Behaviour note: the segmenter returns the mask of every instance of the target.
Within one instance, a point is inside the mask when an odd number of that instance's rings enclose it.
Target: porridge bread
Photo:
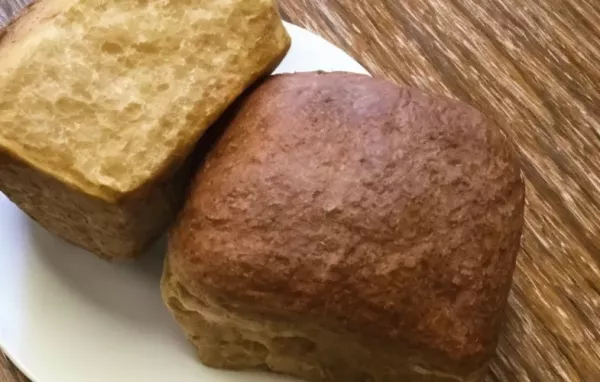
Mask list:
[[[188,200],[170,233],[167,259],[162,282],[163,298],[197,350],[202,363],[219,368],[262,368],[316,382],[475,381],[480,377],[495,348],[520,243],[523,222],[524,186],[518,164],[500,131],[480,113],[467,105],[366,76],[343,73],[309,73],[271,76],[233,110],[232,120],[193,181]]]
[[[44,0],[32,5],[0,33],[0,190],[24,211],[50,231],[107,259],[133,258],[164,231],[178,209],[189,166],[186,162],[203,133],[246,88],[276,67],[290,47],[290,39],[272,0],[198,0],[188,1]]]

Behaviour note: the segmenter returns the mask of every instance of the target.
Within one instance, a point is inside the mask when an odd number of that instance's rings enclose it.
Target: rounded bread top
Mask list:
[[[209,293],[249,309],[308,322],[313,320],[344,330],[428,351],[464,365],[479,362],[493,351],[514,268],[523,224],[524,188],[518,164],[497,127],[472,107],[449,99],[431,96],[415,89],[399,87],[384,80],[350,73],[306,73],[271,76],[230,111],[231,121],[194,180],[185,209],[169,236],[169,260],[173,273],[194,293]]]

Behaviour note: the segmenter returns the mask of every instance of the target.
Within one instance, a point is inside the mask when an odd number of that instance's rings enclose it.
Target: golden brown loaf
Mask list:
[[[480,113],[466,105],[361,75],[338,73],[309,73],[272,76],[240,103],[229,126],[197,174],[182,213],[170,234],[167,261],[162,283],[164,299],[208,366],[227,368],[264,368],[317,382],[476,381],[494,350],[519,246],[523,222],[524,188],[519,167],[499,130]]]
[[[100,0],[44,0],[32,6],[0,34],[0,190],[50,231],[107,258],[133,257],[163,231],[177,209],[185,179],[183,164],[206,129],[241,92],[257,79],[273,70],[288,50],[291,43],[272,0],[132,1]]]

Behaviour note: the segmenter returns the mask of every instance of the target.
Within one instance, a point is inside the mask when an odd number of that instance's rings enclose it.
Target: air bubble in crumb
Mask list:
[[[170,85],[166,83],[163,83],[157,86],[157,91],[162,92],[168,90],[170,87]]]
[[[112,42],[105,42],[101,47],[102,51],[111,54],[119,54],[123,52],[123,48],[119,44]]]

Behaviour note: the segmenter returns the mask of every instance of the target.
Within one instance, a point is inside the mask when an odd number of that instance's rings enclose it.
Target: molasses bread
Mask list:
[[[184,208],[169,234],[168,253],[162,282],[163,298],[207,366],[231,369],[261,368],[315,382],[477,381],[494,353],[508,295],[523,226],[524,186],[520,169],[507,141],[492,121],[468,105],[367,76],[344,73],[307,73],[271,76],[230,112],[231,121],[196,176]]]

